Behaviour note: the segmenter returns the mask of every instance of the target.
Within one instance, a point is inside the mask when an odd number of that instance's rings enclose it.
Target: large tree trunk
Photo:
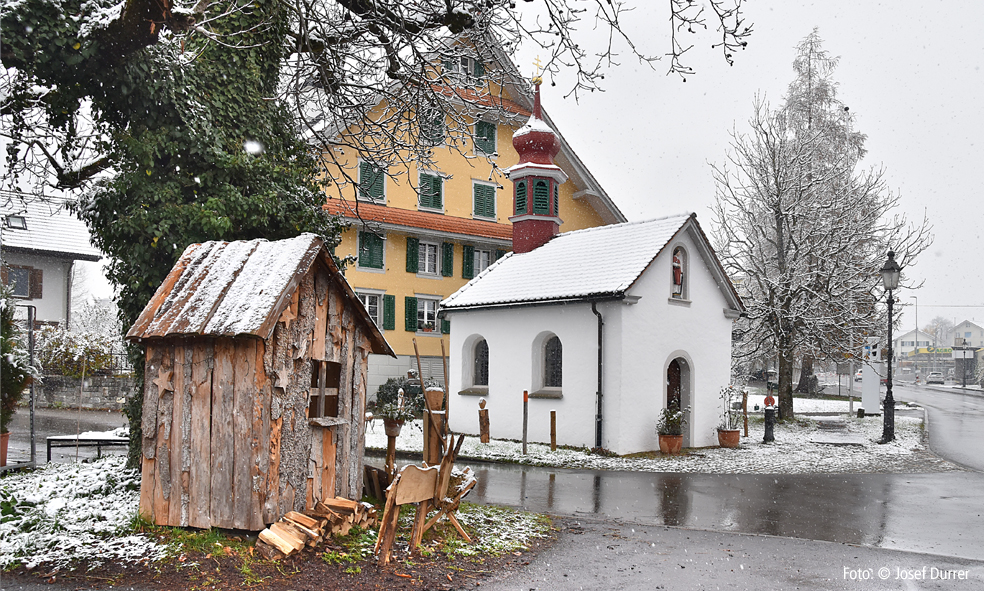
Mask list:
[[[802,359],[800,378],[794,392],[801,393],[810,393],[810,382],[814,372],[813,369],[813,365],[814,361],[812,357],[806,356]]]
[[[792,384],[793,367],[794,361],[792,353],[786,348],[780,347],[778,353],[778,401],[780,409],[780,415],[786,420],[794,418],[793,407]]]

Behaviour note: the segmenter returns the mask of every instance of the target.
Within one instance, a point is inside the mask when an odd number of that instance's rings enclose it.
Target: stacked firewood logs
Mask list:
[[[346,536],[352,527],[368,528],[375,526],[378,520],[375,507],[368,503],[363,503],[339,497],[335,498],[317,502],[313,508],[300,513],[293,511],[286,513],[280,520],[261,532],[256,545],[257,551],[266,559],[276,560],[300,551],[307,547],[314,547],[321,543],[325,536]]]

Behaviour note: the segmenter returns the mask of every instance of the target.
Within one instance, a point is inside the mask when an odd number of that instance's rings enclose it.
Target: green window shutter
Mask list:
[[[500,259],[507,254],[507,251],[501,250],[496,250],[495,253],[495,259],[496,261]]]
[[[442,245],[442,254],[441,275],[445,277],[453,277],[454,246],[453,243],[444,242]]]
[[[533,213],[549,215],[549,202],[550,198],[549,193],[549,183],[545,180],[535,180],[533,188]]]
[[[362,198],[378,201],[382,200],[384,195],[385,172],[368,162],[361,162],[360,167],[359,191]]]
[[[416,332],[417,328],[417,298],[407,296],[405,299],[405,330],[411,332]]]
[[[450,321],[446,319],[441,319],[441,333],[444,334],[449,334],[450,332]]]
[[[359,232],[359,243],[358,262],[359,266],[378,269],[383,269],[383,239],[371,232]]]
[[[473,214],[478,217],[495,218],[495,187],[489,185],[473,183]]]
[[[553,207],[553,216],[559,216],[559,197],[558,184],[554,182]]]
[[[382,302],[383,304],[383,326],[384,330],[395,330],[395,296],[384,294]]]
[[[419,255],[419,241],[417,238],[409,237],[407,239],[406,271],[409,273],[417,273],[419,263],[418,259]]]
[[[463,250],[462,278],[471,279],[474,277],[474,246],[464,245]]]
[[[420,207],[438,209],[442,209],[442,200],[443,180],[439,175],[425,174],[421,174],[419,183]]]
[[[494,154],[496,151],[496,124],[484,121],[477,121],[475,125],[475,134],[474,141],[476,149],[486,154]]]
[[[479,59],[475,58],[473,61],[474,73],[474,78],[481,78],[485,76],[485,70],[484,63]]]
[[[439,209],[443,207],[443,180],[440,176],[434,175],[431,181],[432,188],[431,190],[433,203],[433,207]]]
[[[525,181],[521,181],[516,183],[515,184],[515,215],[519,215],[527,213],[527,185]]]

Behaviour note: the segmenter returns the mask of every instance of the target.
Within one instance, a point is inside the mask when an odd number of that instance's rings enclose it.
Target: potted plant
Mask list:
[[[14,303],[8,287],[0,285],[0,350],[0,411],[0,466],[5,466],[9,438],[8,425],[25,390],[33,378],[34,370],[27,362],[24,348],[19,339],[19,330],[14,321]]]
[[[661,452],[665,454],[674,454],[679,453],[682,447],[683,433],[683,428],[687,423],[686,415],[690,408],[681,409],[678,403],[674,402],[667,407],[662,409],[658,418],[656,428]]]
[[[412,421],[415,417],[414,410],[408,406],[404,406],[398,403],[388,403],[377,407],[374,416],[382,418],[384,423],[385,431],[387,436],[395,437],[399,435],[404,424],[408,420]]]
[[[735,448],[739,447],[740,437],[739,422],[742,416],[741,411],[735,408],[742,401],[742,393],[739,389],[732,385],[722,387],[719,398],[722,400],[723,410],[721,418],[721,422],[717,429],[719,445],[726,448]]]

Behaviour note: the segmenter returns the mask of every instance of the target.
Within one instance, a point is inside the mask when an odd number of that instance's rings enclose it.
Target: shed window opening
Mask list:
[[[556,335],[546,341],[544,351],[544,387],[562,388],[562,345],[560,340]]]
[[[431,332],[435,330],[437,326],[437,314],[439,301],[435,300],[430,300],[418,298],[417,315],[417,330],[425,332]]]
[[[7,222],[7,227],[11,229],[18,229],[25,230],[27,229],[26,218],[23,216],[11,215],[6,218]]]
[[[477,386],[488,386],[489,382],[489,348],[486,340],[482,339],[475,345],[474,356],[473,383]]]
[[[333,418],[338,416],[339,406],[339,390],[341,370],[341,363],[327,361],[311,360],[311,373],[310,396],[308,418]]]

